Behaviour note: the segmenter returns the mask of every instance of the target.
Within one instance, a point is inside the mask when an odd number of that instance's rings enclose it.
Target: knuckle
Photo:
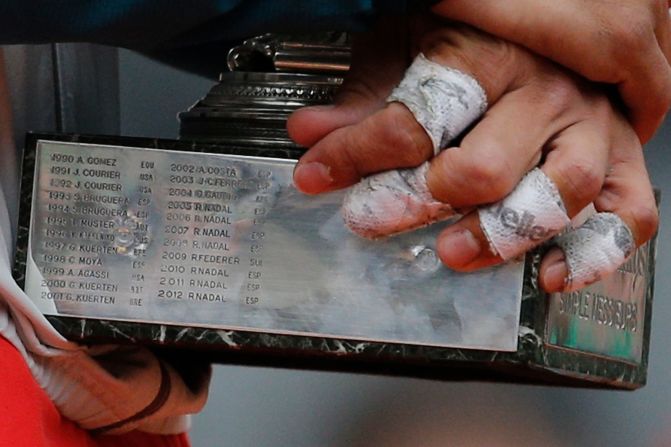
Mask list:
[[[632,230],[639,245],[652,238],[656,232],[659,224],[659,213],[657,207],[652,203],[644,205],[640,205],[631,210],[631,219],[633,226]]]
[[[508,160],[505,156],[499,155],[489,154],[486,163],[472,159],[460,167],[460,174],[462,178],[462,183],[466,188],[474,200],[480,203],[488,203],[497,201],[505,197],[514,187],[514,179],[512,178]]]
[[[553,66],[545,66],[538,71],[535,77],[530,79],[528,87],[524,89],[526,101],[534,105],[537,111],[538,116],[542,116],[546,120],[553,121],[565,115],[569,110],[574,109],[585,99],[581,83],[573,76]]]
[[[577,84],[568,76],[562,73],[556,72],[545,78],[541,86],[542,94],[542,107],[554,114],[559,114],[570,108],[570,107],[580,95]]]
[[[364,144],[362,144],[361,140],[350,132],[344,132],[339,136],[343,144],[331,150],[331,157],[335,160],[337,165],[342,169],[347,171],[355,178],[360,178],[369,172],[366,168],[370,163],[370,156]]]
[[[390,168],[409,167],[418,165],[428,157],[427,145],[431,146],[430,140],[421,127],[414,119],[411,113],[401,106],[386,109],[384,114],[367,118],[355,128],[351,128],[342,132],[341,140],[338,146],[343,163],[349,165],[361,175],[377,171],[385,167]],[[420,133],[424,133],[424,141]]]
[[[620,17],[614,20],[610,20],[605,26],[605,33],[608,39],[611,56],[617,61],[625,62],[627,66],[630,65],[632,57],[636,58],[647,54],[650,45],[654,38],[653,25],[651,17],[647,11],[641,10],[630,11],[627,17]]]
[[[496,79],[497,76],[505,75],[504,78],[512,79],[517,71],[517,62],[520,51],[517,47],[505,41],[497,39],[492,41],[491,39],[477,46],[475,56],[471,56],[472,63],[481,73],[480,77],[487,79]],[[465,59],[469,56],[464,54],[462,57]]]
[[[458,26],[452,29],[441,29],[428,34],[422,39],[421,46],[422,52],[431,59],[471,74],[480,81],[486,91],[496,96],[514,81],[519,75],[521,69],[520,64],[524,59],[522,55],[528,53],[520,47],[507,41],[490,36],[470,27]]]
[[[410,112],[399,107],[389,111],[389,119],[387,123],[382,124],[379,135],[384,135],[386,140],[384,143],[397,150],[394,152],[400,164],[404,166],[414,166],[420,164],[428,158],[432,150],[432,144],[430,139],[426,132]]]
[[[601,190],[603,185],[603,179],[601,173],[601,169],[598,169],[595,162],[590,160],[582,160],[573,158],[566,163],[558,167],[558,174],[562,180],[562,191],[560,191],[564,201],[570,203],[574,209],[581,209],[596,198]]]

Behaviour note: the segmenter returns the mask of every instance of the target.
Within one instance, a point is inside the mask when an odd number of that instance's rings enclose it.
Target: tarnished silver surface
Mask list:
[[[306,35],[289,35],[269,33],[251,38],[230,50],[227,56],[227,64],[230,71],[267,71],[271,69],[275,71],[303,73],[344,73],[349,70],[351,59],[351,49],[349,37],[345,32],[326,32]]]
[[[181,138],[200,140],[230,141],[249,146],[297,147],[289,137],[286,130],[286,121],[292,112],[302,107],[327,104],[331,103],[337,90],[343,81],[341,77],[321,74],[228,72],[221,74],[219,83],[210,90],[207,95],[187,110],[179,114]]]
[[[219,83],[210,90],[207,95],[185,111],[179,114],[181,139],[201,141],[205,140],[224,141],[259,147],[298,147],[289,137],[286,130],[286,121],[292,112],[302,107],[329,104],[333,101],[336,93],[350,64],[351,52],[349,35],[341,32],[325,32],[306,35],[265,34],[251,38],[230,50],[227,57],[229,71],[220,74]]]
[[[233,72],[220,74],[220,83],[213,87],[205,98],[198,104],[202,107],[220,108],[219,113],[225,112],[234,117],[239,116],[249,116],[251,108],[255,111],[254,119],[262,119],[271,113],[290,112],[300,107],[323,104],[332,101],[336,91],[342,82],[342,78],[331,76],[284,73],[257,73]],[[221,110],[224,106],[229,108]]]
[[[628,261],[614,273],[592,285],[572,293],[556,293],[551,295],[548,313],[547,336],[548,342],[553,345],[619,358],[637,363],[641,361],[644,336],[646,294],[649,285],[651,268],[650,243],[646,243],[635,252]]]
[[[341,192],[312,198],[295,191],[291,179],[295,161],[47,141],[40,141],[37,147],[26,291],[45,314],[52,314],[179,324],[280,333],[301,334],[428,345],[513,351],[517,345],[523,266],[518,262],[472,274],[458,274],[442,267],[432,248],[441,225],[382,241],[366,241],[347,232],[340,217]]]

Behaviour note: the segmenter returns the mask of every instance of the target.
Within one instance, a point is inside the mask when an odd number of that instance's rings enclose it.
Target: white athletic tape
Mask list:
[[[449,68],[428,60],[421,52],[408,69],[399,85],[393,90],[387,101],[392,102],[401,102],[411,111],[418,122],[425,130],[431,139],[436,154],[447,145],[485,112],[487,108],[487,100],[485,92],[476,79],[458,70]]]
[[[505,260],[513,258],[557,234],[571,222],[555,185],[539,168],[528,172],[512,192],[500,202],[479,209],[480,225],[490,244],[492,250]]]
[[[604,276],[615,271],[632,253],[635,247],[633,236],[630,230],[620,217],[612,213],[597,213],[589,218],[583,225],[556,238],[556,244],[563,250],[569,271],[565,291],[573,291],[599,280]]]
[[[455,212],[449,205],[435,200],[429,192],[425,177],[430,164],[426,162],[417,168],[388,171],[365,178],[349,190],[343,202],[342,213],[346,225],[356,234],[369,239],[373,239],[415,229],[454,216]]]
[[[373,239],[415,229],[454,216],[455,212],[449,205],[435,200],[428,190],[426,179],[429,164],[425,163],[418,168],[390,171],[365,178],[351,189],[346,196],[342,208],[342,212],[346,225],[355,233],[366,238]],[[440,65],[427,59],[424,55],[420,53],[407,70],[402,81],[389,96],[388,102],[401,102],[408,108],[430,137],[436,154],[484,113],[487,108],[486,94],[477,81],[463,72]]]

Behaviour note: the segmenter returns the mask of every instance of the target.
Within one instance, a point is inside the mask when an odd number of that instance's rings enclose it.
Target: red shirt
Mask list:
[[[169,436],[153,435],[140,432],[133,432],[123,435],[93,436],[60,415],[56,407],[34,379],[21,354],[4,338],[0,335],[0,447],[110,447],[114,446],[129,447],[190,447],[187,434]]]

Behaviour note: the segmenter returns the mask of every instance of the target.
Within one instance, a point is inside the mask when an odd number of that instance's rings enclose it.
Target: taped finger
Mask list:
[[[316,194],[343,188],[353,185],[366,175],[396,168],[415,167],[430,158],[432,150],[431,142],[423,128],[418,124],[408,109],[399,104],[391,104],[359,123],[335,130],[321,140],[302,156],[294,172],[294,183],[300,191],[310,194]]]
[[[513,258],[559,233],[571,222],[559,192],[553,181],[544,174],[540,169],[536,168],[528,173],[508,196],[496,204],[480,208],[479,215],[481,228],[488,241],[492,251],[504,260]]]
[[[342,214],[346,226],[357,235],[370,239],[374,239],[395,234],[430,224],[454,216],[455,212],[450,205],[434,199],[428,189],[426,177],[430,164],[427,162],[415,169],[393,170],[365,178],[350,190],[343,201]]]
[[[587,124],[575,123],[589,109],[591,117],[595,102],[593,98],[586,98],[587,92],[576,88],[571,78],[562,75],[549,82],[528,85],[507,93],[491,106],[487,113],[464,137],[459,147],[451,147],[433,158],[426,178],[430,195],[393,196],[384,191],[383,181],[391,180],[388,190],[400,191],[397,185],[405,175],[385,174],[386,180],[379,178],[364,181],[352,191],[343,209],[346,219],[355,232],[368,237],[377,237],[414,229],[455,214],[450,212],[434,214],[430,222],[423,221],[427,212],[418,213],[414,220],[407,213],[408,200],[415,205],[423,199],[424,210],[439,208],[437,201],[448,203],[454,209],[462,210],[489,203],[497,202],[508,195],[528,171],[538,164],[544,147],[552,146],[548,166],[550,177],[560,188],[567,191],[569,214],[575,206],[579,201],[576,212],[587,203],[580,196],[589,195],[589,201],[593,200],[601,186],[609,146],[603,142],[611,139],[603,125],[595,125],[595,118]],[[597,180],[596,188],[585,188],[585,175]],[[553,91],[561,100],[547,100],[548,91]],[[536,243],[537,233],[531,243],[520,247],[520,251]],[[380,199],[390,205],[378,206],[372,203]],[[511,250],[505,250],[506,258],[513,257]],[[360,222],[366,222],[366,230],[362,232]],[[540,185],[541,191],[549,191],[548,186]],[[383,228],[374,230],[374,224],[381,224]],[[518,131],[524,126],[528,127],[527,132]],[[356,209],[351,209],[351,204],[357,204]],[[523,209],[522,214],[531,212]],[[552,138],[552,145],[546,144]]]
[[[425,130],[430,137],[436,154],[482,115],[487,110],[487,95],[476,79],[462,71],[441,65],[426,58],[421,52],[407,70],[401,83],[394,89],[389,97],[387,102],[399,102],[405,105],[412,113],[417,121]]]
[[[557,248],[553,248],[542,261],[540,272],[540,283],[547,292],[554,292],[575,290],[598,280],[616,270],[636,248],[649,240],[656,231],[658,223],[658,212],[640,147],[634,135],[631,139],[620,138],[619,141],[629,141],[631,145],[622,147],[611,156],[615,161],[602,190],[594,202],[595,207],[598,213],[591,217],[581,226],[555,239]]]
[[[354,232],[363,237],[372,239],[407,231],[445,219],[455,214],[451,206],[434,199],[428,189],[426,175],[430,164],[425,163],[418,168],[384,172],[363,179],[349,191],[343,203],[342,212],[346,225]],[[419,54],[407,71],[402,81],[392,92],[387,101],[401,103],[407,107],[429,137],[435,154],[482,115],[488,106],[485,92],[475,79],[463,72],[443,66],[427,59],[423,54]]]
[[[480,208],[444,231],[439,238],[439,256],[448,267],[462,271],[468,271],[499,263],[516,257],[550,239],[565,229],[570,223],[570,218],[595,199],[602,189],[609,153],[611,136],[607,127],[602,126],[600,121],[591,120],[579,123],[564,130],[549,144],[550,151],[542,167],[531,170],[508,195],[498,202]]]
[[[541,169],[532,170],[507,198],[496,204],[481,208],[479,212],[481,226],[493,251],[504,260],[513,258],[531,249],[559,233],[570,224],[570,219],[597,197],[604,183],[611,139],[608,128],[603,125],[606,120],[597,119],[598,115],[590,119],[577,123],[562,131],[549,145],[549,152]]]
[[[486,94],[474,78],[460,71],[451,69],[430,61],[420,54],[408,69],[402,81],[389,97],[387,106],[359,123],[335,130],[316,143],[300,160],[294,172],[294,182],[298,189],[306,193],[315,194],[350,186],[365,175],[390,169],[416,166],[425,161],[445,144],[458,135],[483,113],[487,106]]]
[[[596,213],[577,229],[570,231],[556,239],[556,243],[563,252],[568,271],[564,287],[564,291],[573,291],[597,281],[606,275],[616,270],[633,252],[635,245],[632,232],[623,220],[617,215],[613,213]]]
[[[467,215],[455,224],[449,227],[440,234],[437,244],[439,256],[444,264],[457,271],[470,271],[497,264],[517,256],[549,239],[564,229],[571,222],[556,186],[540,169],[536,168],[528,173],[508,196],[495,204],[483,207]]]

